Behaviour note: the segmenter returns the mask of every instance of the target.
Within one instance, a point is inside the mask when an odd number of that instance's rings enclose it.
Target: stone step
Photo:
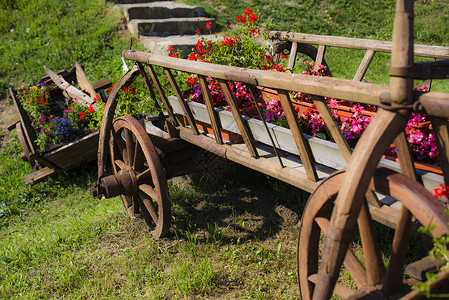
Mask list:
[[[222,37],[215,35],[171,35],[173,36],[161,37],[149,37],[141,36],[140,40],[144,46],[149,52],[157,54],[168,55],[168,46],[172,45],[175,50],[182,50],[181,56],[186,59],[190,53],[196,48],[196,44],[199,39],[204,38],[208,40],[215,41]]]
[[[154,2],[167,1],[171,1],[169,0],[114,0],[113,2],[117,4],[129,4],[146,3]]]
[[[134,19],[128,22],[128,28],[131,34],[137,36],[141,35],[144,36],[158,36],[181,35],[195,35],[198,28],[201,33],[209,33],[209,30],[206,29],[207,23],[211,22],[211,32],[214,32],[215,26],[215,18],[198,17],[196,18],[181,18],[159,19]]]
[[[126,4],[122,5],[123,12],[128,22],[134,19],[156,19],[177,18],[200,17],[205,17],[205,11],[203,7],[193,6],[181,3],[174,2],[170,1],[163,1],[165,2],[156,1],[156,2],[133,4]]]

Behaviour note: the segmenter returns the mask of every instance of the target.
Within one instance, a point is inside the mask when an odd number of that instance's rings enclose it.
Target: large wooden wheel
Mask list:
[[[386,269],[378,249],[372,221],[366,201],[361,209],[358,219],[358,229],[360,236],[364,259],[360,260],[355,255],[350,246],[344,259],[344,268],[350,275],[357,288],[352,289],[340,283],[336,284],[331,293],[344,299],[376,299],[399,298],[405,295],[411,299],[420,295],[417,291],[411,291],[409,285],[403,280],[404,264],[407,247],[398,247],[398,245],[407,245],[409,241],[404,241],[402,236],[396,230],[393,242],[392,249],[399,249],[399,251],[392,251],[389,264]],[[297,258],[298,276],[300,288],[301,298],[305,300],[313,298],[315,292],[326,287],[318,282],[320,265],[320,238],[335,229],[329,227],[329,220],[335,199],[344,176],[344,172],[340,171],[326,179],[315,191],[309,199],[303,215],[298,246]],[[449,233],[448,217],[444,215],[444,208],[441,203],[419,184],[405,176],[380,167],[371,181],[370,188],[399,200],[423,226],[436,225],[433,231],[434,236],[438,236],[444,233]],[[344,272],[340,272],[340,276],[345,276]]]
[[[140,211],[144,219],[149,226],[156,226],[152,233],[156,237],[160,237],[167,234],[169,230],[171,218],[171,203],[170,205],[166,174],[165,170],[147,133],[135,118],[128,116],[123,116],[114,120],[111,132],[110,143],[110,151],[114,175],[109,180],[118,184],[104,184],[108,190],[120,189],[120,195],[126,210],[129,216],[134,218],[134,214]],[[114,194],[113,190],[106,193]]]

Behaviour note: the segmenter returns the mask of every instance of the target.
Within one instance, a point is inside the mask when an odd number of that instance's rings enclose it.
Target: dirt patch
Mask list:
[[[282,205],[278,205],[275,209],[275,212],[282,218],[283,222],[286,226],[297,226],[299,222],[299,215],[291,209],[281,204]]]
[[[12,134],[12,133],[7,130],[7,125],[8,127],[9,122],[14,116],[18,115],[14,106],[10,104],[9,105],[9,100],[10,99],[7,98],[0,100],[0,147],[2,147],[10,141]]]

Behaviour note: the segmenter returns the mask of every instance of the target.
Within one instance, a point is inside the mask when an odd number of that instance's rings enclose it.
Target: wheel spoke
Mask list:
[[[142,173],[137,174],[136,179],[139,180],[145,179],[149,177],[150,175],[151,177],[151,172],[150,168],[145,169]]]
[[[126,168],[126,164],[121,160],[115,160],[114,162],[116,166],[117,166],[121,169],[125,169]]]
[[[367,272],[367,280],[368,284],[374,286],[382,283],[385,275],[385,267],[382,260],[378,246],[373,221],[369,212],[368,205],[365,200],[362,205],[360,213],[358,219],[358,223],[361,240],[362,247],[365,259],[366,268]],[[402,270],[401,272],[401,279],[402,277]]]
[[[128,129],[126,128],[124,131],[124,135],[126,146],[126,156],[124,156],[125,161],[130,167],[133,163],[134,159],[134,152],[135,150],[133,136],[132,132]]]
[[[132,197],[128,196],[122,195],[123,202],[125,206],[126,209],[130,208],[133,204],[133,200]]]
[[[144,162],[144,158],[145,158],[140,144],[136,138],[136,140],[134,150],[133,164],[132,165],[133,169],[137,170],[141,168],[143,166]]]
[[[118,132],[114,132],[114,130],[112,130],[114,138],[115,143],[116,142],[119,152],[124,160],[126,161],[126,154],[125,156],[126,150],[126,146],[122,137]]]
[[[349,248],[344,259],[344,264],[347,269],[356,283],[358,287],[363,286],[367,284],[367,274],[365,269],[352,251]],[[325,235],[327,235],[327,231],[329,224],[329,219],[322,217],[318,217],[314,219]]]
[[[383,289],[387,294],[394,293],[400,290],[402,283],[402,273],[406,257],[407,251],[406,251],[409,240],[410,231],[412,215],[408,209],[402,206],[398,223],[393,239],[392,252],[389,263],[387,272],[384,281]]]
[[[146,209],[155,223],[158,224],[158,215],[155,207],[153,201],[153,199],[151,198],[146,194],[142,192],[139,193],[139,198],[142,202],[141,205],[143,205]]]
[[[334,288],[334,289],[333,293],[343,298],[348,298],[354,294],[356,292],[355,291],[343,285],[337,283]],[[318,277],[318,275],[317,274],[313,274],[308,277],[308,280],[316,285],[317,284],[319,284],[317,279]]]
[[[155,199],[159,198],[158,197],[156,190],[154,188],[147,184],[140,184],[139,186],[139,190],[151,197],[151,198]]]

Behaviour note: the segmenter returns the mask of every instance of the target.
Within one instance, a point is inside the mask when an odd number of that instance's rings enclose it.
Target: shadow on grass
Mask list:
[[[172,230],[168,238],[172,238],[181,236],[188,237],[193,234],[201,240],[204,236],[206,240],[217,231],[221,232],[221,241],[225,243],[241,242],[254,239],[262,241],[275,236],[286,227],[297,227],[301,215],[309,194],[301,190],[263,174],[238,165],[229,163],[224,172],[217,177],[205,172],[193,174],[176,181],[177,185],[172,186],[170,195],[173,205],[172,211],[173,221]]]

